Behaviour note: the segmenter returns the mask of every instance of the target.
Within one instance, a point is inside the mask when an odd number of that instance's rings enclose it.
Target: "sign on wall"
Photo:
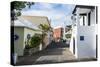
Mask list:
[[[84,36],[80,36],[80,41],[84,41]]]
[[[27,39],[30,39],[31,37],[31,35],[29,34],[27,34]]]
[[[20,37],[16,34],[14,34],[14,40],[18,40],[19,38]]]

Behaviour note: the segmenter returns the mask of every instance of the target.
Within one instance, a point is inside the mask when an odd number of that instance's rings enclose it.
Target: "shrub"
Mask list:
[[[26,49],[30,49],[31,48],[30,45],[26,45],[25,48]]]
[[[71,38],[71,34],[66,34],[66,36],[65,34],[66,38]]]
[[[35,35],[31,37],[30,44],[31,47],[38,47],[36,46],[40,45],[41,41],[41,37],[40,34],[35,34]]]

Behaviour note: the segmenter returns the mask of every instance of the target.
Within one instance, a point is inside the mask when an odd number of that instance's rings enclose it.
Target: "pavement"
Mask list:
[[[35,53],[34,54],[30,56],[26,56],[20,57],[19,56],[18,61],[16,65],[27,65],[38,64],[42,64],[55,63],[66,62],[71,61],[77,59],[75,57],[71,52],[68,47],[68,44],[66,44],[62,42],[56,42],[58,43],[53,42],[48,45],[50,46],[47,46],[47,48],[39,52]]]

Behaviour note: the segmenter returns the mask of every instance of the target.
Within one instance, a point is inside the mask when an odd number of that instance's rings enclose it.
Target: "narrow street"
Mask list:
[[[75,60],[75,56],[71,53],[68,47],[69,46],[62,42],[57,43],[53,42],[46,48],[46,49],[32,55],[33,56],[28,56],[20,57],[18,60],[17,64],[15,65],[24,65],[37,64],[41,64],[52,63],[65,62]]]

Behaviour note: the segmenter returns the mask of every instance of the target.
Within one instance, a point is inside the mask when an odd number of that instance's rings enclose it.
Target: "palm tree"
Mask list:
[[[46,24],[40,24],[39,27],[43,32],[48,32],[50,30],[50,26]]]
[[[43,41],[48,32],[49,30],[50,32],[51,27],[49,25],[45,24],[40,24],[39,27],[40,30],[42,30],[42,44],[44,44],[44,42]]]

